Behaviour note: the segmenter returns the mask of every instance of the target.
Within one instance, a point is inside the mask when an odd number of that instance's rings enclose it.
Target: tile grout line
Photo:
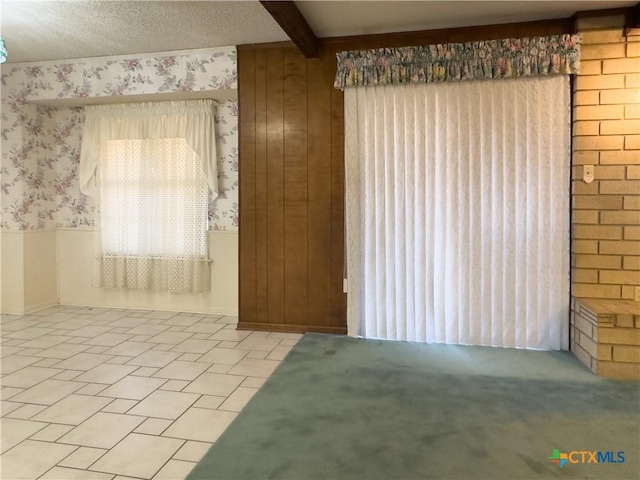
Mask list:
[[[33,323],[26,322],[14,325],[22,327],[10,331],[9,335],[18,334],[21,330],[36,327],[47,329],[46,333],[30,339],[23,339],[17,347],[17,351],[6,356],[23,355],[39,356],[36,362],[56,360],[56,362],[48,366],[40,366],[36,368],[61,370],[50,377],[39,381],[28,388],[12,387],[18,390],[5,400],[10,402],[12,398],[49,380],[82,384],[82,386],[50,405],[41,405],[22,402],[20,409],[26,406],[40,406],[44,409],[18,421],[28,421],[44,424],[41,428],[19,442],[8,451],[23,444],[27,440],[31,440],[46,443],[75,447],[69,454],[46,471],[44,475],[53,468],[72,468],[79,471],[89,471],[92,466],[111,452],[118,445],[133,434],[156,438],[162,438],[178,441],[180,446],[160,465],[151,478],[155,476],[173,460],[177,462],[196,463],[189,460],[183,460],[175,458],[178,452],[191,442],[208,444],[209,448],[213,442],[194,438],[182,438],[165,435],[168,430],[182,419],[191,411],[215,411],[232,415],[234,419],[259,390],[272,373],[272,370],[265,376],[255,376],[230,372],[245,360],[252,360],[258,363],[263,362],[270,362],[263,365],[279,365],[283,360],[267,358],[279,347],[285,347],[289,351],[294,345],[281,345],[285,341],[299,340],[300,337],[294,338],[269,337],[269,334],[252,335],[256,332],[239,335],[226,334],[225,332],[239,332],[234,328],[235,322],[220,322],[225,316],[185,314],[189,317],[198,317],[194,323],[189,320],[172,320],[186,312],[173,313],[168,318],[160,311],[154,316],[152,311],[137,311],[132,313],[126,309],[102,309],[93,313],[82,312],[83,308],[74,309],[70,312],[63,309],[53,307],[47,314],[32,318]],[[110,448],[106,448],[60,442],[62,438],[96,417],[98,413],[131,417],[137,417],[142,419],[137,425]],[[58,404],[71,395],[108,399],[110,401],[76,425],[51,422],[44,422],[32,419],[48,409]],[[135,415],[130,412],[147,400],[156,392],[196,395],[187,407],[180,406],[181,412],[175,419],[171,419],[144,415]],[[185,392],[184,390],[207,373],[229,377],[235,377],[239,382],[224,395],[214,395],[222,399],[215,408],[205,408],[195,405],[211,394],[199,392]],[[106,390],[128,378],[145,378],[164,381],[150,391],[140,399],[128,399],[120,397],[109,397],[100,395]],[[76,371],[75,376],[68,379],[56,379],[57,376],[74,370],[65,367],[59,368],[55,367],[83,353],[95,355],[103,355],[109,358],[97,364],[86,370]],[[80,382],[75,379],[94,371],[104,365],[112,365],[117,372],[117,366],[139,367],[110,383],[104,383],[92,381],[92,377],[88,376],[89,382]],[[105,451],[85,469],[59,465],[82,448],[98,448]],[[206,368],[192,379],[183,380],[180,376],[168,371],[165,378],[154,376],[160,371],[171,366],[175,362],[182,362],[195,365],[206,365]],[[215,349],[245,351],[245,355],[234,363],[230,365],[200,360]],[[176,354],[177,356],[160,367],[150,367],[143,365],[133,365],[129,363],[148,352],[167,353]],[[47,350],[63,345],[81,345],[87,348],[62,359],[38,355]],[[149,344],[149,348],[144,351],[133,356],[106,353],[126,343],[127,342],[137,342]],[[250,398],[244,404],[240,403],[240,410],[228,410],[220,408],[234,395],[241,391],[239,387],[253,391]],[[53,424],[70,428],[53,441],[31,439]],[[188,340],[211,342],[211,346],[203,353],[199,352],[172,350]],[[68,337],[63,341],[44,348],[24,347],[20,346],[39,338],[44,340],[40,343],[47,343],[44,339],[48,335],[55,335],[59,337]],[[162,428],[155,433],[141,432],[134,431],[151,420],[165,421],[167,424],[159,424]],[[107,334],[120,335],[124,337],[110,337],[121,341],[112,345],[102,345],[92,342]],[[95,334],[87,338],[71,334],[80,329],[91,326],[100,328],[94,330]],[[94,393],[76,393],[91,385],[105,387]],[[146,326],[157,333],[150,335],[129,332]],[[134,374],[142,368],[155,368],[154,372],[143,377]],[[123,407],[114,406],[114,412],[104,410],[120,401],[132,401],[131,405],[123,404]],[[150,339],[164,334],[166,342],[150,344]],[[264,340],[268,340],[273,346],[260,351],[259,344]],[[82,319],[85,323],[67,323],[76,318],[81,318],[83,314],[91,317]],[[24,322],[28,317],[20,316],[12,319],[9,323],[16,322]],[[118,357],[129,357],[125,362],[108,363]],[[172,382],[184,382],[184,384],[178,383],[165,391],[161,388]],[[107,316],[109,312],[117,312],[110,315],[119,317],[112,319],[100,318],[101,314]],[[260,386],[248,386],[244,383],[251,379]],[[254,339],[247,350],[247,345],[240,345],[250,338]],[[220,368],[219,372],[209,371],[217,365],[228,368]],[[63,329],[57,326],[66,323],[73,328]],[[47,321],[49,316],[55,316],[55,322]],[[126,324],[128,319],[133,320],[125,327],[118,324]],[[216,336],[222,336],[223,340],[212,338]],[[28,365],[17,370],[16,372],[28,367]],[[190,334],[188,336],[180,335],[186,333]],[[119,412],[118,408],[126,408]],[[108,473],[113,479],[113,473]],[[214,323],[216,327],[209,326]],[[92,352],[87,350],[97,349]],[[153,315],[147,318],[149,314]],[[99,351],[102,346],[103,350]]]

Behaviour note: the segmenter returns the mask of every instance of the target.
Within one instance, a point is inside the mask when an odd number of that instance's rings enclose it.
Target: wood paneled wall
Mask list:
[[[552,21],[366,36],[322,40],[320,58],[307,60],[291,43],[242,46],[238,48],[240,127],[240,247],[239,328],[279,331],[346,333],[346,296],[342,291],[344,248],[344,136],[343,93],[332,88],[336,67],[335,53],[342,50],[361,49],[547,35],[571,32],[570,20]]]
[[[343,140],[343,94],[332,88],[335,58],[325,53],[317,59],[308,60],[291,44],[239,48],[240,166],[240,307],[239,328],[345,333],[345,295],[342,291],[344,248],[344,175],[342,146]]]

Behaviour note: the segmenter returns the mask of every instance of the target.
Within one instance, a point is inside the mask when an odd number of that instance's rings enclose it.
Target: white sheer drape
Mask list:
[[[568,75],[527,79],[353,88],[345,89],[345,147],[347,211],[348,333],[367,337],[430,342],[544,349],[568,348],[570,103]]]
[[[108,288],[144,289],[177,293],[197,293],[210,289],[210,274],[207,245],[208,175],[216,168],[204,165],[212,159],[215,166],[215,151],[213,105],[210,101],[92,107],[87,113],[81,164],[82,186],[97,199],[95,285]]]

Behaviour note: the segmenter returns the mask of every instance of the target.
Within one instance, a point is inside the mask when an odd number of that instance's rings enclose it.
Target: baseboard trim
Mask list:
[[[219,316],[229,316],[238,317],[238,309],[232,309],[218,308],[212,309],[200,308],[186,309],[173,306],[154,304],[153,306],[140,304],[113,304],[79,300],[69,301],[61,299],[59,304],[77,307],[91,307],[96,308],[119,309],[142,310],[150,311],[152,310],[174,312],[194,313],[206,315]]]
[[[69,232],[76,233],[95,233],[95,227],[79,227],[75,228],[71,227],[59,227],[55,229],[48,229],[57,233]],[[231,229],[227,230],[208,230],[206,235],[212,236],[229,235],[238,236],[239,234],[238,229]],[[26,230],[24,231],[3,231],[10,233],[18,233],[31,232]]]
[[[15,315],[28,315],[39,311],[48,308],[59,305],[59,301],[57,300],[51,300],[37,304],[33,305],[26,305],[22,308],[16,307],[11,307],[7,308],[3,306],[2,314]]]
[[[342,335],[346,335],[346,327],[334,327],[322,326],[300,325],[277,324],[265,323],[256,323],[239,321],[237,328],[239,330],[247,330],[268,331],[294,333],[307,333],[311,332]]]
[[[25,310],[22,308],[5,307],[3,304],[2,310],[0,314],[5,315],[13,315],[20,316],[25,315]]]

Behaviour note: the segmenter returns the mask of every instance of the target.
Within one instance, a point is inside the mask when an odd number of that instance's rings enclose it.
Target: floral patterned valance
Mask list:
[[[334,87],[341,89],[347,87],[468,80],[540,76],[578,73],[579,67],[581,36],[565,34],[552,36],[429,45],[425,46],[341,52],[337,54],[338,66]]]

